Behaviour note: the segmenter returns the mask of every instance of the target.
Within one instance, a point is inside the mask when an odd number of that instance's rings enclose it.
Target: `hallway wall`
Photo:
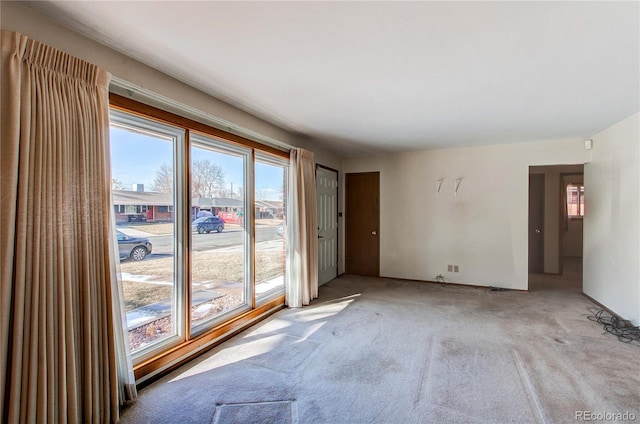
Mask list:
[[[585,179],[586,201],[590,205],[584,217],[584,292],[616,313],[638,325],[640,321],[640,138],[640,113],[637,113],[593,137],[592,161],[585,166]]]

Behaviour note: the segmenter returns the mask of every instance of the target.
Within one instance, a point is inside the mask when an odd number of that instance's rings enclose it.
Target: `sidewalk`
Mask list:
[[[117,230],[128,236],[132,237],[141,238],[147,238],[155,235],[142,231],[128,227],[118,227]]]
[[[143,306],[132,310],[126,313],[127,326],[129,331],[154,321],[165,316],[171,315],[172,299],[166,299],[166,300]],[[197,290],[192,293],[191,307],[213,300],[227,295],[211,290]]]

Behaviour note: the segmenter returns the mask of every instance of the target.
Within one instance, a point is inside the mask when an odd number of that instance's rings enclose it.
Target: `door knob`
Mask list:
[[[377,235],[377,233],[375,230],[370,233],[373,235]]]
[[[541,234],[541,230],[539,229],[535,229],[535,232],[539,234],[540,232]]]

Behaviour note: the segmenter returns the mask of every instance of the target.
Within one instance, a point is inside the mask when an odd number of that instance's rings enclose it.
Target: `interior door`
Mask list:
[[[544,273],[544,219],[545,197],[545,174],[531,174],[529,177],[529,273]]]
[[[338,172],[321,166],[317,166],[316,171],[318,238],[318,284],[321,285],[337,277],[338,273],[338,218],[337,214],[338,202]]]
[[[370,173],[351,173],[346,175],[346,219],[345,226],[346,238],[345,267],[346,273],[365,276],[379,276],[379,171]]]

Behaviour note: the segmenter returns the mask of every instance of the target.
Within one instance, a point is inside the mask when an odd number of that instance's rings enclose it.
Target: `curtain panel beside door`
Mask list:
[[[314,153],[299,148],[291,150],[290,155],[287,226],[286,304],[290,307],[300,307],[308,304],[318,296],[318,238],[315,170]]]

